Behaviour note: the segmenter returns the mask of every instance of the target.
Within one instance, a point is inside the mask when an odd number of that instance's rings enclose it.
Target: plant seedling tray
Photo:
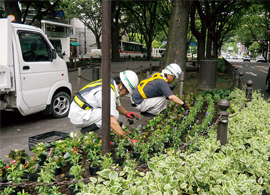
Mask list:
[[[30,149],[36,145],[41,142],[51,144],[52,141],[62,140],[66,138],[70,134],[66,133],[57,131],[50,131],[52,132],[43,133],[45,134],[40,134],[35,136],[29,137],[29,141],[28,144],[30,152],[32,150]]]

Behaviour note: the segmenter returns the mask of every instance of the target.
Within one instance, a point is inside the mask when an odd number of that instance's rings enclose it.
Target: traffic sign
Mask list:
[[[58,16],[62,18],[66,15],[65,14],[63,10],[59,10],[58,12]]]
[[[51,14],[51,16],[55,18],[57,16],[57,12],[56,11],[52,11]]]

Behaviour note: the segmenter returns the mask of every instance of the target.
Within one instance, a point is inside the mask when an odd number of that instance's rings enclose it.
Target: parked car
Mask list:
[[[261,56],[259,56],[256,58],[256,62],[263,62],[264,63],[265,62],[265,58]]]
[[[226,54],[225,59],[230,59],[230,57],[231,56],[227,55]]]
[[[238,59],[238,56],[233,56],[233,59]]]
[[[250,56],[244,56],[243,61],[243,62],[247,61],[250,62]]]

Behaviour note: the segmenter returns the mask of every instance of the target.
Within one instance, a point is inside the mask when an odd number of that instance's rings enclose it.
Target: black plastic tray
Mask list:
[[[52,141],[61,140],[65,139],[70,134],[66,133],[57,131],[50,131],[52,132],[43,133],[45,134],[40,134],[35,136],[29,137],[29,140],[28,144],[30,152],[32,148],[33,147],[39,143],[41,142],[46,143],[52,144],[51,143]]]

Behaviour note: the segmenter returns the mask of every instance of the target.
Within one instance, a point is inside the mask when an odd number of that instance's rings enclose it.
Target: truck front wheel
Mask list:
[[[71,102],[71,97],[65,92],[60,92],[56,94],[53,97],[51,105],[51,113],[54,117],[58,118],[62,118],[67,116],[68,114]]]

